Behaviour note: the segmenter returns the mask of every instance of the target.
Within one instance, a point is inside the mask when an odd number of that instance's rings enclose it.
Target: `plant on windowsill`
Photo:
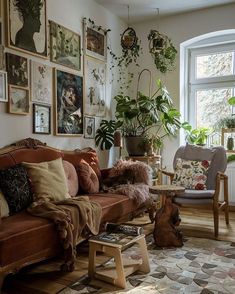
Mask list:
[[[193,129],[193,127],[187,122],[185,122],[180,126],[185,130],[186,134],[186,140],[188,143],[202,146],[206,145],[206,143],[208,136],[212,133],[212,129],[204,127],[197,128]]]

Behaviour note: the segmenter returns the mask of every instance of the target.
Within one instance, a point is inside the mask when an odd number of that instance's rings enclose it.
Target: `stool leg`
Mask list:
[[[115,261],[116,266],[117,278],[115,282],[115,286],[116,285],[122,288],[126,288],[126,281],[125,276],[123,263],[121,254],[121,250],[119,248],[115,248],[113,254]]]
[[[89,247],[89,261],[88,272],[88,276],[91,278],[93,278],[95,273],[96,257],[96,249],[95,244],[91,243],[89,245],[90,249]]]
[[[137,241],[138,244],[140,248],[142,255],[142,263],[139,268],[139,270],[145,273],[149,273],[150,272],[150,268],[148,254],[147,247],[146,243],[145,238],[141,238],[141,239]]]

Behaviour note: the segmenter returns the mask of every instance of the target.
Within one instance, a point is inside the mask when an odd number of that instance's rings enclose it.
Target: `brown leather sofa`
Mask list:
[[[32,216],[26,211],[22,211],[14,215],[2,219],[0,225],[0,291],[5,276],[10,273],[14,273],[24,266],[44,260],[57,255],[63,251],[59,244],[59,239],[53,223],[46,219]],[[70,162],[75,165],[82,159],[86,160],[95,171],[100,178],[106,173],[100,169],[97,155],[94,150],[82,151],[62,151],[47,146],[40,141],[29,138],[13,144],[14,145],[0,149],[0,169],[6,168],[22,162],[40,162],[53,160],[61,157],[65,160]],[[123,195],[110,194],[104,193],[100,193],[88,196],[94,201],[98,202],[102,208],[102,223],[109,221],[112,222],[119,222],[130,219],[144,210],[146,206],[144,205],[138,207],[134,201]]]

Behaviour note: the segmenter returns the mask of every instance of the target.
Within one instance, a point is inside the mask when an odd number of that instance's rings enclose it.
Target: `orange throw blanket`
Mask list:
[[[78,242],[81,237],[86,237],[90,234],[97,235],[99,231],[100,222],[101,220],[102,210],[100,205],[94,202],[90,201],[87,196],[78,196],[80,197],[67,199],[57,202],[50,202],[34,203],[26,210],[31,214],[35,216],[46,218],[51,220],[55,223],[57,231],[58,231],[60,240],[64,250],[65,260],[64,264],[61,266],[61,270],[66,271],[74,271],[74,264],[76,257],[76,246]]]

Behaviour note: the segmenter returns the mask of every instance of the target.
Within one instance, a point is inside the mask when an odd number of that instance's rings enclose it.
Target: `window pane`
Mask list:
[[[232,52],[217,53],[208,55],[198,56],[196,58],[196,77],[197,79],[204,78],[209,78],[223,76],[232,75],[233,73],[233,64],[234,52],[230,51]]]
[[[196,121],[197,127],[213,127],[221,118],[225,118],[229,114],[231,113],[231,108],[227,101],[232,95],[234,89],[230,88],[219,88],[215,89],[211,89],[201,90],[196,91]]]

